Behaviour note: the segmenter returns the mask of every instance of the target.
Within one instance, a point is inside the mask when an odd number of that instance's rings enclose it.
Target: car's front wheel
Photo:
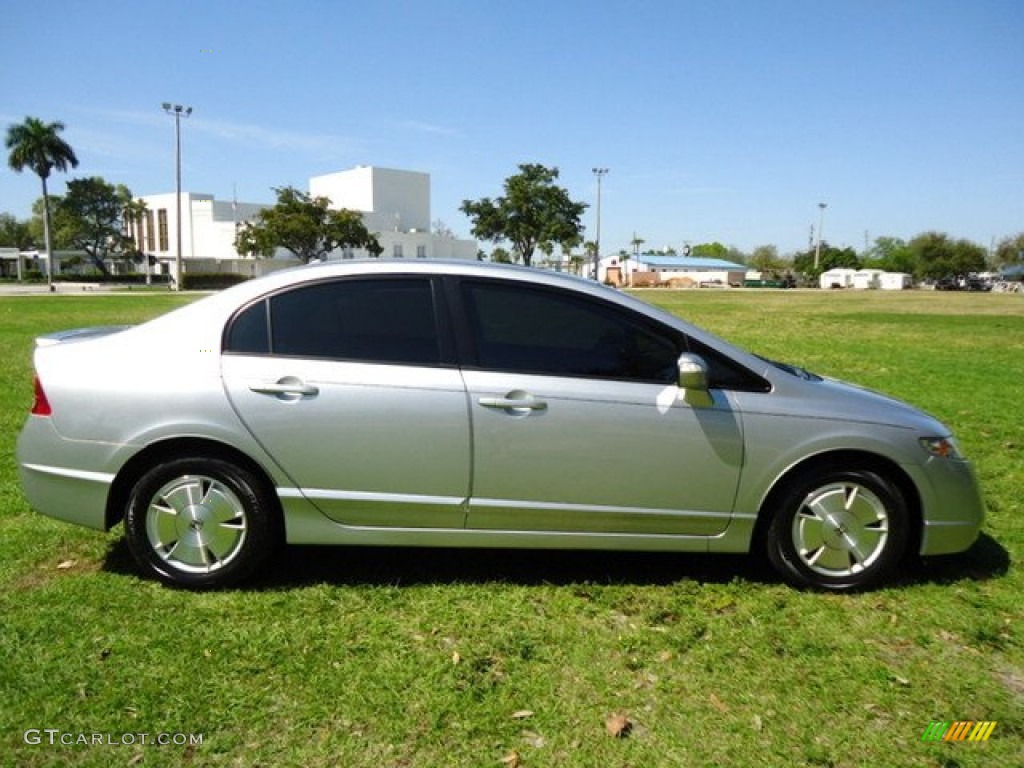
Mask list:
[[[248,470],[219,458],[186,457],[160,464],[142,475],[132,488],[125,516],[126,539],[131,552],[144,571],[167,584],[192,588],[214,588],[236,583],[250,575],[267,560],[277,543],[275,508],[260,479]]]
[[[781,496],[765,540],[768,558],[789,583],[803,587],[839,591],[863,588],[877,583],[889,575],[903,558],[908,537],[909,519],[906,502],[898,488],[880,473],[864,470],[818,470],[801,475],[791,482]]]

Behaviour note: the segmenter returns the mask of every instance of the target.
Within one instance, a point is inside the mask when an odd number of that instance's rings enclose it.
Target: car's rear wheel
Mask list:
[[[194,588],[214,588],[236,583],[250,575],[267,560],[277,543],[276,510],[260,479],[249,470],[218,458],[187,457],[160,464],[141,476],[132,489],[125,516],[126,539],[132,554],[145,572],[170,585]]]
[[[876,584],[888,576],[903,558],[908,537],[909,517],[905,500],[897,487],[881,474],[865,470],[818,470],[801,475],[791,482],[780,498],[776,513],[768,529],[765,543],[769,559],[786,580],[797,586],[839,591],[863,588]]]

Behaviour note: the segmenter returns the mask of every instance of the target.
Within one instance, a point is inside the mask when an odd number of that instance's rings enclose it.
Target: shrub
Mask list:
[[[247,277],[243,275],[230,273],[184,273],[182,277],[182,290],[221,290],[245,281]]]
[[[98,273],[86,274],[63,273],[53,276],[54,282],[99,283],[109,283],[135,285],[146,285],[146,276],[142,273],[133,273],[117,275],[103,275]],[[170,280],[168,275],[153,274],[150,281],[155,285],[168,284]]]

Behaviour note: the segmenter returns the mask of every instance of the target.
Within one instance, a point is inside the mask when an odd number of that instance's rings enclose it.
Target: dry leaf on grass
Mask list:
[[[515,712],[511,715],[511,719],[515,719],[518,720],[530,718],[534,715],[534,711],[524,709]]]
[[[73,568],[76,564],[76,560],[65,560],[57,564],[56,569],[61,570],[67,570]]]
[[[501,758],[500,762],[509,768],[519,768],[521,762],[520,755],[515,751],[511,751],[511,752],[502,758]]]
[[[538,749],[542,748],[546,743],[546,739],[541,735],[532,731],[523,731],[521,735],[524,740],[532,747]]]
[[[608,717],[605,722],[606,731],[612,736],[616,738],[624,738],[628,736],[634,725],[627,715],[620,713],[615,713]]]
[[[711,693],[709,698],[711,703],[716,709],[723,713],[725,713],[729,711],[727,706],[713,693]]]

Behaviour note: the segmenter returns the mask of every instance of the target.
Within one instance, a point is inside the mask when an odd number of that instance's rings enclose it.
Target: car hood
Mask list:
[[[774,403],[772,409],[788,415],[871,424],[914,430],[922,434],[938,436],[950,434],[950,430],[934,417],[899,399],[841,380],[829,378],[802,379],[777,370],[766,373],[774,385],[772,393],[763,401]]]

